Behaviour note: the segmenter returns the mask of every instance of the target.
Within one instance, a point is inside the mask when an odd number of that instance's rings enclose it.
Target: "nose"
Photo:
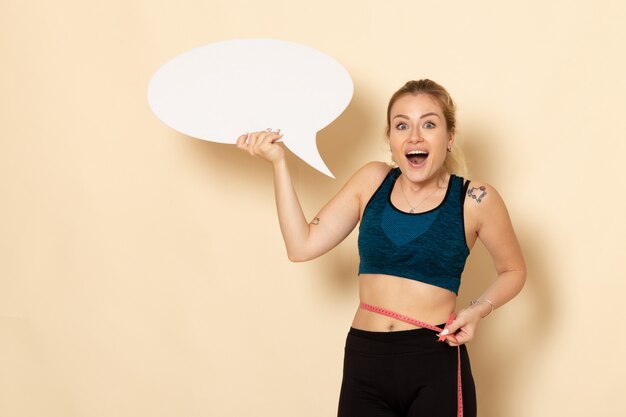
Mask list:
[[[413,143],[417,143],[423,141],[423,138],[421,137],[421,133],[419,129],[411,129],[410,133],[409,134],[409,142]]]

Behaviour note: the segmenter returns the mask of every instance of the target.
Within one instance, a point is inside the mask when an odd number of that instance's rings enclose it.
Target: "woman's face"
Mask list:
[[[390,128],[389,139],[393,159],[405,176],[412,182],[421,182],[436,178],[441,171],[447,154],[447,148],[452,145],[454,134],[448,131],[443,112],[436,100],[425,94],[407,94],[402,96],[392,105],[390,113]]]

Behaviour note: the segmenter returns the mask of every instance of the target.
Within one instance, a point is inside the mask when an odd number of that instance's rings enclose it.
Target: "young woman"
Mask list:
[[[430,79],[408,82],[391,97],[387,113],[387,134],[395,169],[382,162],[371,162],[360,168],[310,222],[306,220],[292,185],[283,149],[276,141],[282,137],[278,130],[245,134],[238,138],[236,146],[270,162],[273,166],[276,202],[280,226],[290,261],[305,261],[318,257],[336,246],[359,224],[359,282],[360,304],[347,337],[338,417],[476,416],[475,390],[465,344],[473,338],[480,320],[513,298],[523,287],[526,276],[524,260],[504,203],[494,187],[480,181],[463,179],[455,174],[455,104],[445,89]],[[497,277],[478,299],[454,315],[461,274],[470,251],[477,239],[481,240],[493,259]]]

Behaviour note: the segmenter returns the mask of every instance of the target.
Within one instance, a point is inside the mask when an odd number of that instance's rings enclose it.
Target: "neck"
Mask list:
[[[427,191],[432,191],[433,193],[435,189],[442,188],[446,188],[446,181],[449,174],[445,170],[441,169],[438,173],[431,178],[418,182],[414,182],[409,179],[405,174],[401,174],[398,180],[402,181],[403,187],[406,190],[415,193]]]

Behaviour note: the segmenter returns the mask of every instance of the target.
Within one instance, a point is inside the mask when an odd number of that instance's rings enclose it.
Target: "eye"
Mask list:
[[[436,125],[432,122],[428,121],[424,123],[423,127],[427,129],[432,129],[436,127]]]
[[[406,130],[407,128],[407,124],[402,122],[396,125],[396,129],[401,130]]]

